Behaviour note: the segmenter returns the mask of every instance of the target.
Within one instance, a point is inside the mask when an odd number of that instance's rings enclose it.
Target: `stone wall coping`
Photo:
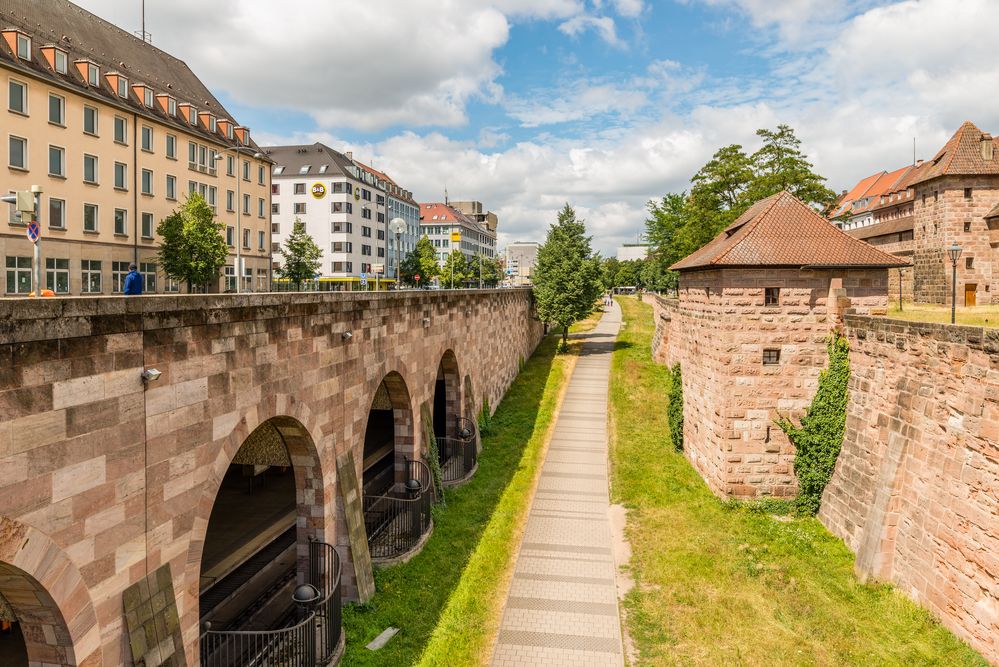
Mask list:
[[[863,339],[868,333],[929,338],[942,342],[966,345],[971,349],[980,350],[992,355],[999,354],[999,328],[941,323],[932,323],[901,320],[888,317],[851,314],[845,314],[844,321],[847,335]]]
[[[323,314],[360,305],[365,307],[394,306],[400,301],[409,302],[409,306],[430,306],[460,298],[471,298],[480,302],[504,295],[524,296],[533,293],[530,287],[516,288],[448,290],[405,290],[386,292],[282,292],[231,294],[160,294],[138,297],[110,296],[0,299],[0,345],[85,336],[130,333],[162,329],[294,316]]]

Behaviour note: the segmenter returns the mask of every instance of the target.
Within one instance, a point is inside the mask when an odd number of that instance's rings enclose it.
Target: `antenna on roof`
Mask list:
[[[445,183],[444,193],[445,197],[445,205],[449,205],[448,193],[447,188]]]
[[[152,37],[150,33],[146,32],[145,27],[145,0],[141,0],[141,31],[134,32],[135,35],[147,43],[152,43]]]

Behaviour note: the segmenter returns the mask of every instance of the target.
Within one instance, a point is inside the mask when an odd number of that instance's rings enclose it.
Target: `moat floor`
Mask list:
[[[524,532],[492,662],[495,667],[534,665],[557,666],[620,666],[624,664],[617,598],[609,512],[607,439],[608,385],[614,343],[621,324],[621,311],[616,302],[603,317],[597,327],[587,335],[560,410]]]

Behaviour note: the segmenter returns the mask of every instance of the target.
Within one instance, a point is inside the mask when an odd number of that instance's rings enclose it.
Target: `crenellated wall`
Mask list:
[[[421,432],[420,405],[433,399],[438,366],[447,351],[453,351],[461,384],[459,404],[474,414],[485,396],[495,407],[519,371],[520,361],[530,356],[543,336],[543,324],[535,318],[531,290],[479,290],[446,292],[275,294],[0,300],[0,588],[18,591],[18,602],[39,617],[62,617],[69,632],[52,635],[52,664],[128,665],[123,625],[122,591],[166,563],[170,566],[188,662],[194,665],[199,631],[198,601],[200,560],[209,516],[221,479],[244,439],[260,424],[275,419],[288,444],[299,490],[299,533],[337,544],[345,560],[344,586],[349,596],[354,584],[334,457],[351,448],[360,463],[368,410],[383,378],[390,373],[412,417],[410,443]],[[144,387],[139,374],[150,367],[162,371],[159,379]]]

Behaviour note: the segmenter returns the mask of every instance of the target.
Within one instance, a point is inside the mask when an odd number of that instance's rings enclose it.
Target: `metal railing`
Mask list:
[[[437,445],[443,482],[448,483],[458,482],[466,478],[475,467],[477,460],[477,450],[474,438],[467,440],[453,438],[437,437]]]
[[[266,667],[279,665],[283,667],[309,667],[332,664],[340,644],[342,631],[341,590],[341,566],[338,553],[331,545],[316,541],[309,541],[309,583],[314,595],[311,600],[297,597],[303,587],[297,588],[295,601],[299,621],[287,627],[269,631],[211,630],[211,623],[206,623],[200,646],[202,667]]]
[[[456,417],[456,438],[463,441],[476,441],[476,425],[474,421],[470,419],[462,417]]]
[[[430,470],[424,462],[407,460],[407,482],[385,495],[363,496],[363,512],[370,554],[373,559],[393,558],[404,554],[416,547],[431,525],[431,509],[435,498]]]

